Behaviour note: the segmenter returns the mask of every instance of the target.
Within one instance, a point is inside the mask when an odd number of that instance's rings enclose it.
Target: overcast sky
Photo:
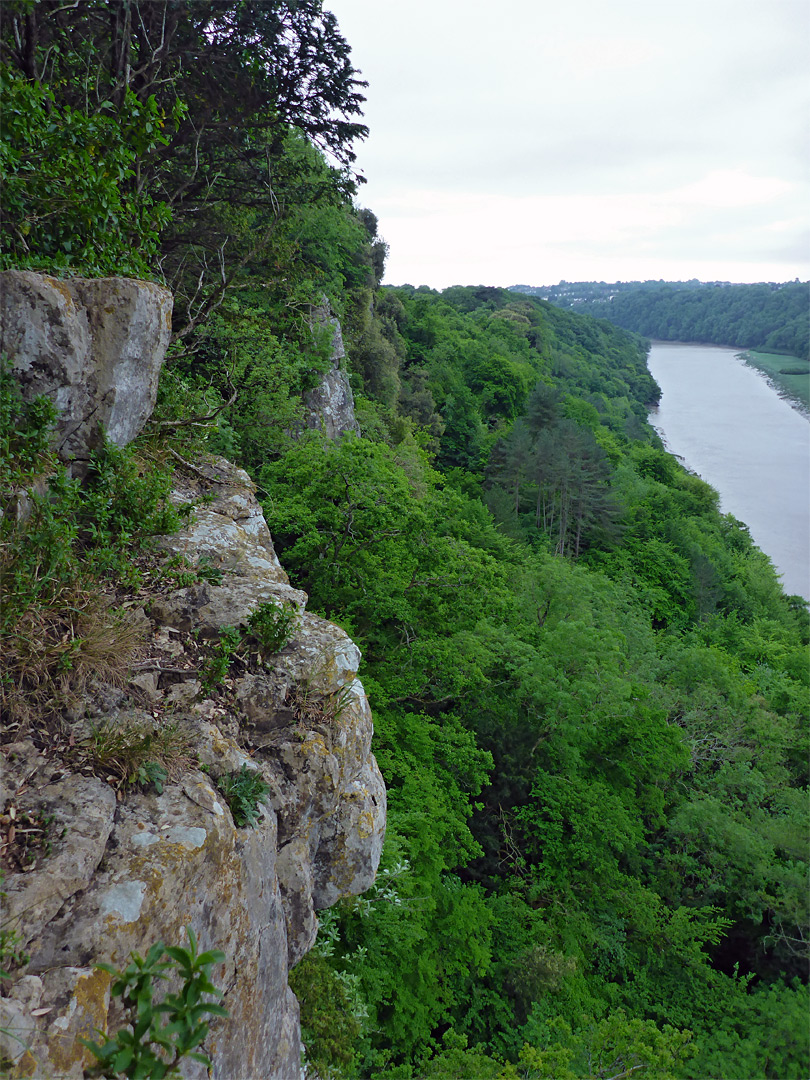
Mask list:
[[[810,1],[800,0],[501,0],[499,4],[477,0],[324,0],[351,46],[353,61],[369,84],[364,115],[371,135],[359,148],[357,166],[367,179],[357,201],[375,211],[390,249],[386,282],[443,288],[452,284],[553,284],[561,280],[786,280],[810,277]]]

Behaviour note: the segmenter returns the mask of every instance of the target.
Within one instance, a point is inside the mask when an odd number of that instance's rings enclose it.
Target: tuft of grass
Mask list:
[[[177,589],[188,588],[202,581],[215,585],[221,585],[226,571],[218,567],[214,566],[206,556],[201,556],[196,564],[191,562],[183,554],[175,554],[162,563],[162,574],[169,586]]]
[[[287,694],[287,702],[292,709],[299,724],[303,726],[309,724],[325,724],[330,725],[336,723],[344,713],[351,700],[351,686],[345,686],[334,692],[326,695],[314,692],[308,684],[300,683],[294,685]]]
[[[105,597],[114,588],[135,588],[141,581],[133,556],[152,536],[177,530],[182,514],[170,503],[171,468],[141,460],[135,447],[119,448],[107,443],[94,452],[85,482],[72,479],[49,448],[55,410],[46,398],[24,403],[15,375],[6,362],[0,358],[0,578],[3,584],[0,626],[5,645],[0,656],[0,703],[15,724],[57,712],[82,692],[90,675],[119,684],[140,641],[139,632]]]
[[[114,608],[106,596],[86,592],[77,584],[52,591],[48,602],[30,603],[5,633],[3,653],[0,662],[0,705],[11,721],[25,723],[67,707],[82,694],[91,678],[114,685],[124,685],[131,661],[144,641],[143,629],[125,612]]]
[[[271,789],[258,772],[250,769],[244,763],[240,771],[222,775],[216,781],[216,785],[230,807],[235,825],[239,827],[255,827],[258,820],[258,806],[264,802]]]
[[[145,720],[117,725],[108,722],[97,727],[80,745],[78,752],[81,763],[88,766],[119,789],[135,786],[146,787],[153,783],[159,795],[163,790],[163,784],[192,766],[195,760],[190,738],[175,722],[158,727]]]

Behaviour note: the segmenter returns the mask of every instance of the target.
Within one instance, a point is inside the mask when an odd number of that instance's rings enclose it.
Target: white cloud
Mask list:
[[[711,207],[742,207],[771,202],[795,189],[796,184],[774,177],[753,176],[740,170],[719,169],[714,170],[692,183],[668,193],[668,201],[677,204]]]
[[[681,0],[676,6],[639,0],[569,0],[563,5],[544,0],[511,0],[497,8],[480,0],[421,0],[369,10],[367,0],[326,0],[353,48],[353,58],[370,82],[366,117],[372,133],[358,160],[369,181],[358,197],[379,216],[381,233],[391,245],[388,280],[441,285],[463,282],[551,282],[564,278],[657,277],[680,276],[748,280],[808,277],[808,251],[801,240],[807,227],[808,148],[805,130],[810,87],[804,47],[810,30],[810,6],[803,0]]]

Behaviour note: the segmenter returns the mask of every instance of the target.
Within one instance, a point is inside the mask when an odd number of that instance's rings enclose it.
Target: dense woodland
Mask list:
[[[773,569],[740,522],[719,512],[717,494],[664,451],[645,416],[658,391],[646,368],[645,342],[612,324],[498,288],[380,288],[386,249],[372,211],[360,208],[351,145],[361,136],[362,84],[336,22],[317,0],[198,4],[143,0],[66,4],[4,0],[2,30],[3,265],[85,274],[135,273],[168,282],[177,297],[175,337],[164,372],[145,470],[170,429],[174,454],[221,453],[245,466],[256,480],[282,563],[318,611],[346,627],[364,651],[363,678],[375,715],[375,750],[389,790],[389,828],[378,882],[369,893],[323,914],[318,945],[293,973],[312,1076],[351,1078],[704,1078],[797,1080],[810,1072],[807,1023],[808,615],[804,600],[783,595]],[[300,435],[301,397],[328,363],[328,343],[312,326],[312,311],[325,295],[342,322],[361,433],[331,443],[315,430]],[[709,295],[719,306],[735,294],[720,288]]]
[[[718,344],[782,353],[806,360],[810,359],[810,285],[800,282],[735,285],[726,282],[703,283],[696,281],[670,282],[657,281],[605,284],[592,282],[562,283],[552,287],[515,286],[514,291],[542,297],[557,305],[582,311],[653,339]]]

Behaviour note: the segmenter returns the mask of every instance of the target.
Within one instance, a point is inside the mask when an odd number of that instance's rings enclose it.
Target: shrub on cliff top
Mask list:
[[[140,462],[134,449],[103,445],[93,456],[85,484],[71,478],[47,447],[54,411],[47,401],[23,402],[14,375],[4,363],[0,367],[0,533],[0,576],[3,584],[0,629],[5,641],[0,666],[0,703],[19,719],[41,714],[80,689],[90,674],[112,682],[123,677],[129,659],[140,641],[139,632],[122,611],[114,609],[110,586],[135,584],[138,576],[131,557],[152,535],[175,531],[181,518],[168,501],[171,471]]]

